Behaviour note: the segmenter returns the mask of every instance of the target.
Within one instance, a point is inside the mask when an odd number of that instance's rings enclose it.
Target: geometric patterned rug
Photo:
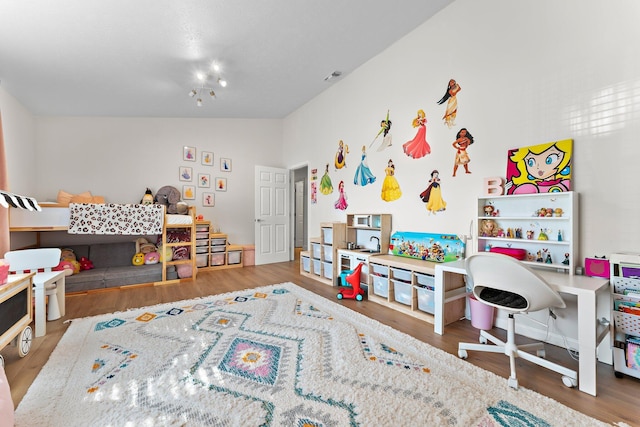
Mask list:
[[[508,388],[506,380],[289,282],[255,289],[74,320],[16,410],[16,426],[297,426],[301,427],[372,426],[600,426],[605,425],[544,396],[521,387],[518,391]]]

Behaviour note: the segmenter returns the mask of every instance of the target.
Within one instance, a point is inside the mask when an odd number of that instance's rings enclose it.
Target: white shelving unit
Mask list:
[[[474,245],[474,251],[479,252],[485,251],[490,247],[499,247],[523,249],[527,251],[527,259],[523,261],[532,267],[545,268],[567,273],[573,275],[577,264],[578,230],[578,192],[561,192],[559,193],[541,193],[521,195],[486,196],[478,198]],[[484,220],[494,220],[505,235],[498,236],[482,236],[482,225]],[[551,216],[540,216],[539,211],[546,208],[552,211]],[[485,214],[485,206],[492,206],[495,216]],[[540,240],[541,233],[545,233],[549,240]],[[533,232],[532,238],[527,238],[527,232]],[[507,237],[509,229],[514,237]],[[517,229],[520,236],[515,238]],[[542,259],[541,263],[536,259]]]
[[[640,316],[615,310],[615,301],[626,301],[636,304],[640,304],[640,297],[624,295],[625,289],[640,293],[640,279],[638,275],[640,271],[640,254],[618,253],[610,255],[610,277],[612,297],[611,335],[612,343],[614,372],[617,377],[621,377],[625,374],[633,377],[640,378],[640,370],[631,368],[627,365],[626,354],[626,341],[628,336],[640,338]]]

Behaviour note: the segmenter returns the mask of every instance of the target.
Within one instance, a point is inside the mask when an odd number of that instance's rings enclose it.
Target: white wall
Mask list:
[[[310,206],[309,235],[318,235],[320,221],[344,220],[347,213],[370,212],[393,213],[393,230],[467,234],[475,211],[475,200],[482,192],[482,177],[505,176],[507,149],[570,138],[574,139],[574,190],[580,193],[580,257],[607,254],[617,251],[638,251],[640,199],[637,195],[640,116],[640,61],[634,41],[640,39],[640,27],[636,22],[640,12],[640,3],[632,0],[617,1],[614,5],[596,0],[553,1],[457,0],[423,25],[284,119],[285,164],[292,165],[308,161],[310,170],[317,167],[319,178],[328,162],[334,187],[344,179],[349,205],[346,213],[333,208],[338,193],[318,196],[318,204]],[[375,184],[357,188],[352,181],[362,145],[369,146],[388,108],[391,113],[393,146],[380,153],[368,149],[368,163],[377,178]],[[410,123],[419,108],[424,109],[428,118],[427,137],[433,152],[420,160],[409,159],[400,147],[416,134]],[[418,197],[434,168],[441,172],[443,199],[448,203],[446,211],[430,216]],[[464,126],[475,136],[475,142],[469,149],[471,174],[452,177],[455,133]],[[463,89],[458,95],[458,115],[455,128],[448,129],[441,120],[445,107],[437,104],[450,78],[455,78]],[[379,198],[387,159],[392,157],[403,196],[397,202],[386,203]],[[333,161],[340,138],[349,146],[348,167],[335,172]]]
[[[35,117],[27,110],[10,94],[0,87],[0,111],[2,115],[2,123],[9,185],[8,190],[18,194],[31,195],[36,191],[37,185],[36,175],[34,171],[37,167],[35,124]],[[12,237],[12,247],[21,247],[31,244],[33,236],[26,235]]]

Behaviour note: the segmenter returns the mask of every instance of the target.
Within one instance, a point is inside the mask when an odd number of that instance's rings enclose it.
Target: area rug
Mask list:
[[[600,426],[604,424],[527,389],[511,390],[504,379],[289,282],[250,290],[74,320],[16,410],[16,426],[307,426],[311,427],[364,426]]]

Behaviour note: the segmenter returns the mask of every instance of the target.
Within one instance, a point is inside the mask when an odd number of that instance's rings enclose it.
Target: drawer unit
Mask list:
[[[208,265],[208,254],[204,253],[206,254],[197,254],[196,257],[196,266],[199,267],[207,267]]]
[[[375,294],[384,298],[388,298],[389,292],[389,279],[385,277],[379,276],[371,276],[373,283],[373,289]]]
[[[210,257],[210,265],[213,266],[221,266],[225,264],[225,254],[223,253],[217,253],[215,254],[211,254]]]
[[[333,266],[331,262],[325,262],[322,262],[323,268],[323,276],[328,279],[332,280],[333,278]]]
[[[412,278],[411,275],[411,271],[409,270],[400,269],[396,268],[391,268],[392,276],[395,279],[403,281],[409,283],[411,283]]]
[[[301,254],[301,267],[302,271],[309,273],[310,271],[310,259],[308,255],[306,256]]]
[[[325,261],[332,262],[333,260],[333,246],[329,245],[322,245],[323,253],[324,257],[323,260]]]
[[[413,288],[411,284],[406,282],[393,279],[391,279],[393,284],[394,290],[394,297],[395,301],[405,305],[411,305],[412,301],[412,292]]]
[[[417,297],[418,301],[418,306],[419,310],[432,314],[434,313],[435,308],[434,293],[435,293],[433,289],[429,289],[424,287],[416,286]]]
[[[319,243],[311,243],[311,245],[312,257],[315,259],[321,259],[322,247],[323,246]]]
[[[429,288],[429,289],[433,290],[435,285],[435,277],[431,275],[424,274],[416,272],[414,272],[414,274],[416,278],[416,284],[420,286]]]
[[[240,250],[229,250],[227,253],[227,259],[228,259],[227,263],[230,265],[236,264],[240,264],[242,261],[242,251]]]
[[[313,259],[313,269],[312,273],[316,275],[320,276],[322,275],[321,268],[321,261],[318,259]]]

